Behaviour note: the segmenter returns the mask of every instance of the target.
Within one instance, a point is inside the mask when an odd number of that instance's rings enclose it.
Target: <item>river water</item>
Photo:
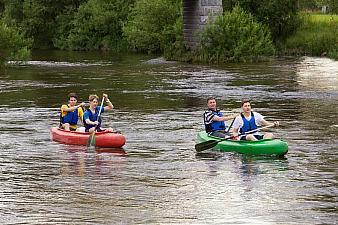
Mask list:
[[[152,56],[127,54],[72,53],[52,51],[34,52],[31,62],[22,63],[11,62],[6,69],[0,72],[0,189],[1,195],[0,224],[324,224],[338,224],[337,202],[338,134],[338,62],[323,58],[285,58],[257,64],[230,64],[223,66],[194,65],[170,62]],[[247,97],[251,99],[253,108],[271,121],[278,120],[282,126],[271,130],[278,137],[288,141],[289,151],[285,158],[255,157],[231,153],[206,152],[198,155],[194,149],[196,133],[203,129],[202,116],[208,96],[216,97],[218,106],[226,114],[240,111],[240,100]],[[49,129],[58,124],[60,106],[67,101],[67,93],[77,91],[80,101],[86,100],[90,93],[107,93],[116,110],[102,114],[104,124],[122,132],[128,139],[123,149],[104,149],[90,150],[85,147],[63,145],[50,140]]]

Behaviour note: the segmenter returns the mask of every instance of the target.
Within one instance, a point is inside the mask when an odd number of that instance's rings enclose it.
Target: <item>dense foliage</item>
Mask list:
[[[62,15],[58,17],[59,27],[59,36],[54,39],[57,47],[64,49],[82,50],[105,49],[103,50],[112,49],[118,49],[123,45],[122,36],[122,26],[127,17],[129,11],[129,7],[134,3],[134,0],[89,0],[85,3],[83,3],[75,14],[71,14],[71,9],[68,10],[66,15]],[[68,21],[71,23],[64,23]]]
[[[256,18],[258,22],[268,25],[271,32],[272,36],[275,41],[278,39],[284,38],[296,31],[300,21],[298,14],[297,0],[259,0],[261,1],[253,0],[223,0],[224,8],[226,10],[230,10],[237,5],[244,9],[246,11],[250,13]]]
[[[3,65],[3,63],[9,60],[21,60],[25,59],[29,56],[30,50],[31,41],[30,40],[23,37],[23,35],[13,28],[11,28],[6,25],[2,22],[0,20],[0,65]]]
[[[217,17],[215,21],[207,25],[202,34],[200,40],[200,45],[198,50],[198,54],[202,61],[216,62],[237,61],[256,61],[261,56],[274,54],[274,48],[269,30],[266,26],[260,23],[256,22],[253,16],[244,12],[240,7],[236,7],[230,12],[225,12],[223,16]]]
[[[181,8],[182,2],[173,0],[138,0],[133,8],[123,29],[125,38],[128,42],[130,47],[138,51],[147,52],[157,52],[164,51],[166,46],[176,42],[176,38],[175,32],[177,32],[177,28],[181,29],[179,20],[181,16]]]
[[[2,35],[0,41],[1,60],[16,58],[27,55],[31,46],[35,48],[55,48],[69,50],[124,50],[128,49],[149,53],[161,53],[168,59],[208,61],[209,62],[255,60],[261,56],[273,54],[274,50],[273,43],[280,50],[290,53],[290,49],[316,55],[325,53],[330,56],[337,56],[336,27],[334,23],[307,22],[301,23],[298,10],[321,10],[321,6],[328,6],[329,12],[338,12],[338,0],[330,0],[223,0],[225,14],[214,23],[209,25],[201,37],[200,46],[194,51],[185,49],[183,38],[182,0],[29,0],[0,0],[0,18]],[[310,28],[321,29],[320,33]]]

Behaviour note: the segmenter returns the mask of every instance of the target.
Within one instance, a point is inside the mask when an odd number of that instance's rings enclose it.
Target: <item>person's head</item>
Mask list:
[[[99,97],[97,95],[93,94],[91,95],[89,95],[89,102],[90,106],[96,107],[98,105]]]
[[[245,113],[246,111],[246,113],[251,112],[251,107],[250,100],[248,99],[243,99],[241,102],[242,111]]]
[[[74,106],[77,102],[77,97],[76,93],[72,93],[74,92],[68,94],[69,105],[71,106]]]
[[[216,110],[217,106],[217,105],[216,101],[214,97],[209,97],[207,100],[207,105],[208,109],[215,110]]]

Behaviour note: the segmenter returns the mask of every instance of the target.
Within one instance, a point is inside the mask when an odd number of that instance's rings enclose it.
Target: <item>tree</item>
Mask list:
[[[63,36],[63,40],[58,39],[58,45],[68,49],[79,50],[106,49],[119,49],[123,43],[121,43],[122,37],[122,26],[127,18],[130,6],[134,3],[134,0],[89,0],[81,5],[76,13],[75,12],[70,30]]]
[[[284,38],[291,34],[296,30],[299,25],[300,20],[298,16],[298,11],[297,0],[259,0],[261,1],[253,0],[223,0],[224,5],[226,10],[230,10],[237,5],[238,5],[246,11],[252,14],[258,21],[268,25],[271,32],[272,36],[275,41],[278,39]]]
[[[168,42],[174,42],[178,39],[176,27],[180,27],[180,23],[179,20],[182,14],[181,15],[182,2],[175,0],[138,0],[128,17],[127,23],[124,25],[123,30],[124,36],[131,48],[138,51],[145,52],[159,52],[164,51]]]
[[[15,29],[9,27],[2,22],[0,20],[0,63],[1,65],[8,60],[22,60],[27,59],[30,53],[31,40],[27,39]]]

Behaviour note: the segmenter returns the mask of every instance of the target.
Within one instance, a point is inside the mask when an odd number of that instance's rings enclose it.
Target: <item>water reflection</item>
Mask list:
[[[85,146],[81,146],[65,145],[63,148],[66,153],[63,155],[62,159],[63,165],[61,171],[61,176],[81,176],[79,177],[87,176],[91,176],[91,173],[103,175],[105,174],[105,168],[113,169],[120,168],[123,164],[124,160],[118,157],[123,157],[127,156],[126,151],[122,148],[100,148],[90,149]]]
[[[314,90],[312,89],[327,90],[338,90],[338,62],[327,58],[304,57],[297,66],[297,74],[298,78],[297,81],[300,85],[307,89]]]
[[[161,59],[148,61],[149,56],[135,55],[97,55],[90,53],[76,53],[48,52],[34,55],[33,63],[26,65],[11,65],[0,77],[0,150],[0,188],[3,192],[0,214],[0,224],[40,223],[90,224],[209,224],[336,224],[338,214],[334,210],[337,193],[336,185],[338,132],[337,101],[338,94],[333,73],[337,71],[337,64],[330,62],[321,63],[323,59],[282,59],[266,63],[248,65],[232,64],[216,67],[170,63],[164,63]],[[247,156],[231,153],[205,152],[197,154],[194,149],[196,133],[202,129],[205,98],[210,95],[215,95],[222,110],[227,112],[238,111],[240,98],[250,96],[254,101],[254,109],[266,115],[268,120],[279,120],[283,126],[273,131],[277,137],[285,139],[289,145],[289,151],[285,158],[264,158]],[[107,91],[116,109],[104,115],[104,124],[122,131],[128,138],[124,149],[97,149],[93,151],[83,146],[68,146],[50,141],[48,128],[55,126],[58,122],[59,108],[67,93],[76,90],[83,100],[92,92],[99,93]],[[329,82],[320,79],[314,71],[324,73]],[[315,88],[312,79],[319,79],[320,88]],[[325,66],[330,66],[330,70],[326,72]]]

